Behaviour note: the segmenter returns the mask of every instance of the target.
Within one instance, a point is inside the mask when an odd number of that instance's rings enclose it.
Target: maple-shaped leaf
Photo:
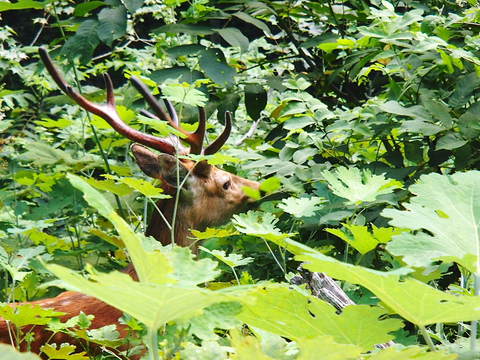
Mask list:
[[[293,234],[283,233],[275,226],[279,220],[275,216],[270,213],[264,213],[250,210],[246,213],[235,215],[232,221],[236,229],[242,233],[267,239],[275,240],[289,238]]]
[[[218,264],[217,262],[207,258],[195,260],[191,251],[187,248],[176,246],[173,247],[169,246],[165,246],[162,250],[165,255],[170,261],[174,270],[170,276],[176,280],[178,284],[185,285],[195,285],[208,282],[213,280],[220,275],[220,270],[217,269]]]
[[[422,176],[418,182],[408,189],[414,194],[409,203],[402,204],[405,210],[385,209],[381,215],[390,218],[390,224],[397,226],[414,230],[426,230],[413,233],[403,233],[394,237],[387,247],[388,251],[397,256],[402,256],[405,262],[416,267],[428,266],[431,262],[439,260],[447,262],[456,262],[473,273],[480,273],[480,171],[470,171],[463,173],[457,173],[450,175],[431,174]]]
[[[116,185],[122,185],[127,187],[127,188],[135,190],[147,197],[162,199],[169,198],[171,196],[163,194],[163,189],[155,186],[149,182],[145,180],[140,178],[126,177],[118,177],[110,175],[104,175],[109,179],[114,179],[121,183]]]
[[[337,236],[345,241],[362,254],[364,254],[376,248],[377,245],[381,243],[385,243],[391,240],[393,236],[399,234],[406,230],[391,227],[385,228],[379,228],[372,224],[372,231],[366,226],[355,225],[351,224],[342,224],[348,231],[340,229],[330,228],[324,229],[328,232]]]
[[[412,278],[400,278],[411,270],[407,269],[398,269],[394,271],[386,272],[378,271],[341,262],[317,252],[296,256],[297,260],[304,262],[303,267],[311,271],[324,272],[336,279],[347,281],[354,284],[359,284],[373,292],[385,305],[409,321],[419,326],[424,326],[435,323],[455,323],[461,321],[470,321],[480,318],[480,296],[458,296],[443,292]]]
[[[46,344],[41,347],[41,351],[51,359],[60,360],[89,360],[89,358],[84,351],[77,353],[73,353],[76,351],[76,347],[73,345],[65,344],[61,344],[57,350],[56,344],[54,345],[50,344]]]
[[[218,339],[218,335],[215,334],[215,329],[222,329],[229,330],[233,328],[241,326],[242,322],[235,317],[241,311],[242,305],[236,302],[221,302],[223,303],[214,304],[204,309],[202,314],[193,318],[188,321],[191,333],[203,340],[214,340]]]
[[[22,304],[14,307],[7,305],[0,305],[0,315],[3,319],[11,321],[16,327],[20,328],[26,325],[45,325],[49,323],[53,319],[51,318],[60,317],[66,313],[56,311],[51,309],[44,309],[38,305],[26,304]]]
[[[309,198],[299,198],[291,197],[282,200],[282,202],[277,206],[286,212],[298,218],[305,217],[309,217],[315,215],[315,212],[321,209],[320,205],[326,201],[325,199],[318,197],[313,196]]]
[[[342,313],[338,314],[333,306],[312,296],[308,296],[298,291],[281,285],[275,286],[259,287],[249,292],[248,298],[255,301],[251,304],[244,304],[243,309],[238,318],[250,326],[268,331],[293,340],[308,338],[324,335],[331,335],[338,344],[353,344],[365,351],[374,349],[375,344],[387,342],[394,337],[387,333],[401,328],[402,322],[398,319],[392,319],[378,320],[385,314],[385,310],[379,307],[373,307],[365,305],[352,305],[345,308]]]
[[[225,251],[221,250],[210,250],[204,247],[198,247],[203,251],[204,251],[210,254],[230,267],[235,267],[239,266],[246,265],[252,262],[254,259],[250,257],[245,258],[244,259],[242,255],[232,253],[228,255],[226,255]]]
[[[327,182],[329,187],[335,195],[348,199],[350,204],[359,204],[363,202],[368,202],[375,201],[378,196],[391,193],[394,190],[403,186],[398,180],[386,179],[384,175],[373,175],[370,170],[366,169],[362,170],[354,167],[339,167],[332,171],[324,171],[321,173]]]

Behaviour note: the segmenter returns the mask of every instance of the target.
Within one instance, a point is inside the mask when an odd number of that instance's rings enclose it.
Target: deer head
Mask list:
[[[158,210],[162,211],[163,217],[155,209],[146,234],[153,236],[164,244],[171,243],[170,225],[165,222],[172,223],[175,204],[178,204],[174,240],[180,246],[187,246],[192,242],[187,238],[189,229],[203,230],[205,227],[224,223],[235,213],[241,211],[247,203],[252,201],[243,191],[243,187],[258,189],[259,183],[235,175],[211,165],[206,161],[196,162],[187,158],[178,158],[178,155],[195,154],[211,155],[218,151],[228,139],[232,126],[232,116],[230,112],[225,112],[225,128],[219,137],[204,149],[203,143],[206,130],[206,111],[199,107],[199,118],[197,131],[190,133],[180,126],[178,116],[173,106],[169,101],[165,101],[166,112],[144,83],[133,76],[129,79],[153,110],[155,114],[145,113],[149,116],[163,120],[186,136],[183,141],[189,145],[188,149],[184,148],[176,137],[161,138],[136,130],[122,121],[116,109],[112,82],[108,74],[104,75],[107,93],[107,102],[103,104],[93,103],[76,91],[65,81],[53,63],[46,50],[39,49],[40,56],[50,74],[60,89],[84,109],[106,120],[116,131],[134,142],[131,150],[138,165],[146,175],[160,180],[164,189],[173,198],[160,201],[157,205]],[[176,195],[180,196],[180,201],[175,202]],[[179,193],[178,184],[183,183]],[[155,153],[149,149],[157,150],[161,153]]]

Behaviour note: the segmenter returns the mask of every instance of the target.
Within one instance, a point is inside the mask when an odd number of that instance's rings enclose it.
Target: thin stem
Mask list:
[[[280,268],[283,273],[285,274],[286,272],[285,270],[280,263],[274,254],[268,243],[265,239],[263,239],[267,247],[275,261]]]
[[[98,147],[108,173],[113,174],[111,169],[107,158],[100,141],[95,128],[93,126],[90,114],[87,110],[86,112],[90,127],[94,136],[94,140]],[[121,218],[125,218],[122,205],[119,197],[116,193],[114,195]],[[78,76],[75,66],[72,66],[74,74],[76,85],[78,90],[80,94],[82,93]],[[55,4],[53,4],[54,16],[58,24],[60,24],[60,20],[57,12]],[[59,28],[63,39],[67,39],[65,34],[62,26],[60,25]]]
[[[230,266],[231,269],[234,275],[238,285],[240,285],[240,282],[237,274],[233,266]]]
[[[149,350],[149,359],[152,360],[160,360],[158,352],[158,333],[157,329],[152,329],[148,328],[147,337],[147,346]]]
[[[419,329],[426,343],[430,348],[432,351],[436,351],[436,349],[431,338],[426,329],[425,326],[419,326]]]
[[[477,342],[478,324],[478,320],[474,320],[476,321],[472,321],[471,326],[470,342],[470,346],[472,354],[476,353],[477,349]],[[474,276],[474,296],[478,296],[480,293],[480,273],[476,273],[472,276]]]

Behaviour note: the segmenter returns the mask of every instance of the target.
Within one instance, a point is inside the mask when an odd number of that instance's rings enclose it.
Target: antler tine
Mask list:
[[[39,48],[39,54],[48,71],[61,90],[75,101],[79,105],[86,110],[106,120],[117,132],[131,140],[166,153],[171,154],[175,154],[175,147],[159,138],[148,134],[143,133],[137,130],[132,128],[122,121],[116,109],[112,80],[106,73],[104,76],[105,84],[107,91],[107,104],[97,104],[90,101],[84,97],[66,82],[55,66],[47,51],[43,48]]]
[[[172,120],[178,127],[179,125],[179,120],[178,115],[173,105],[169,100],[165,99],[164,98],[164,103],[167,108],[167,109]]]
[[[156,99],[151,93],[146,85],[134,76],[130,78],[133,84],[152,108],[158,117],[163,120],[168,122],[174,128],[187,136],[183,140],[190,145],[190,153],[195,154],[201,154],[202,152],[206,126],[206,115],[204,109],[199,110],[199,124],[197,130],[193,133],[188,132],[180,126],[178,116],[173,106],[170,101],[166,100],[165,102],[169,115],[165,112]]]
[[[221,135],[204,150],[204,154],[206,155],[210,155],[216,153],[225,143],[230,135],[232,126],[232,116],[231,112],[227,111],[225,113],[225,126],[224,130]]]

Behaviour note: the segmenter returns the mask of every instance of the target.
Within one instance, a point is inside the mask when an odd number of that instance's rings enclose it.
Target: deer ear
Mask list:
[[[148,149],[147,148],[137,144],[132,144],[131,149],[137,163],[143,172],[148,176],[155,178],[160,178],[162,172],[160,163],[159,156]]]
[[[206,178],[210,176],[211,171],[212,167],[208,162],[204,160],[197,163],[194,168],[193,171],[194,174],[199,177],[202,177]]]
[[[176,188],[177,180],[177,174],[176,167],[177,161],[174,156],[167,154],[155,154],[146,147],[136,144],[132,144],[131,150],[137,163],[143,172],[148,176],[163,180],[171,186]],[[183,164],[179,162],[180,168],[179,166],[180,183],[188,171]]]

